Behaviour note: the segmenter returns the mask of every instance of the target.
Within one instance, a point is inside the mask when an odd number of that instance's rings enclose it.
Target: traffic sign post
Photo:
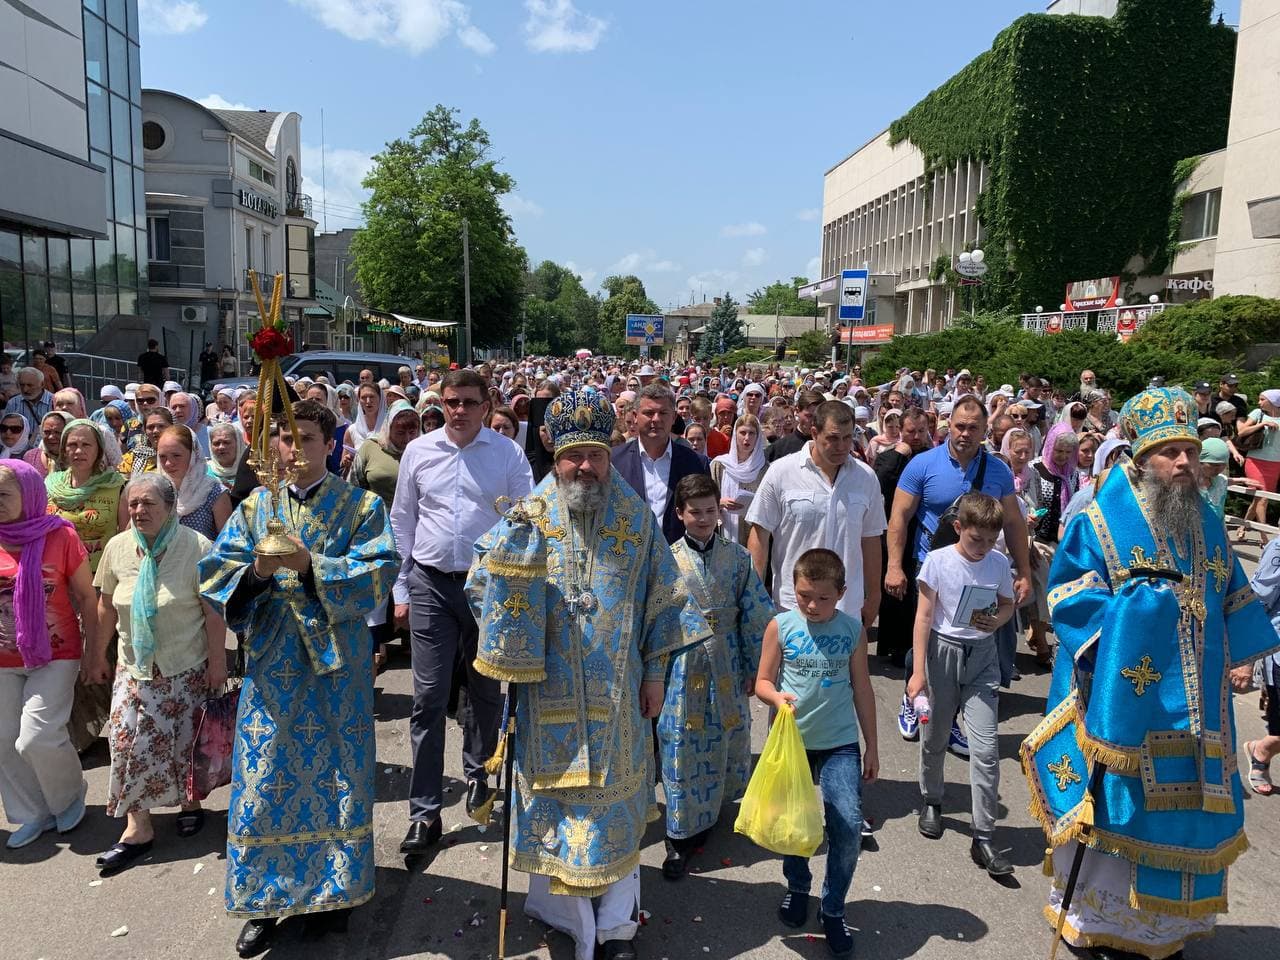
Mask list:
[[[842,271],[838,312],[838,320],[856,324],[864,322],[866,315],[866,303],[869,286],[869,269],[847,269]],[[852,340],[846,352],[846,366],[852,370]]]

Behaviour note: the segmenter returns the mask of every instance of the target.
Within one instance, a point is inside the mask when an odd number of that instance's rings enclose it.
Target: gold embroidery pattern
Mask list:
[[[615,556],[624,556],[626,552],[625,545],[629,543],[633,545],[638,549],[642,541],[641,532],[630,532],[630,518],[625,516],[618,516],[614,528],[603,528],[600,532],[600,537],[605,540],[613,540],[614,544],[610,549]]]
[[[512,616],[519,617],[524,613],[532,609],[525,594],[521,592],[514,592],[503,602],[502,606],[511,612]]]
[[[1065,791],[1070,784],[1083,782],[1081,776],[1074,771],[1069,756],[1064,753],[1059,762],[1047,764],[1047,768],[1055,777],[1058,791]]]
[[[1152,669],[1152,658],[1148,655],[1143,655],[1137,667],[1126,667],[1121,670],[1121,675],[1130,680],[1134,685],[1134,691],[1137,696],[1142,696],[1149,685],[1153,685],[1162,679],[1162,674]]]
[[[1219,593],[1223,591],[1229,578],[1230,570],[1225,560],[1220,546],[1214,546],[1214,558],[1212,562],[1206,564],[1206,569],[1214,574],[1216,588]]]
[[[1058,586],[1049,592],[1047,599],[1049,610],[1051,615],[1058,604],[1083,592],[1094,589],[1109,590],[1107,582],[1097,571],[1090,570],[1076,579]]]

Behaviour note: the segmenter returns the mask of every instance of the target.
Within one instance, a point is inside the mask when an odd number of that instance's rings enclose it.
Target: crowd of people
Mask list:
[[[228,827],[227,910],[246,921],[236,946],[242,957],[268,949],[280,919],[298,914],[322,930],[345,929],[350,910],[373,897],[374,680],[397,633],[406,639],[414,684],[405,857],[424,855],[441,840],[446,716],[461,723],[466,812],[483,823],[495,808],[494,759],[511,750],[516,771],[510,864],[531,875],[525,912],[574,937],[578,957],[634,958],[640,899],[639,851],[657,778],[667,818],[662,876],[678,882],[751,777],[749,697],[795,714],[824,807],[828,849],[818,916],[833,955],[854,950],[844,911],[864,828],[860,788],[878,777],[878,735],[868,647],[904,680],[895,729],[920,745],[919,833],[941,839],[942,767],[948,752],[970,759],[973,862],[995,878],[1013,872],[998,836],[998,692],[1017,682],[1019,644],[1054,675],[1045,722],[1023,747],[1033,806],[1052,844],[1049,918],[1070,942],[1103,957],[1172,957],[1226,906],[1225,870],[1244,846],[1227,683],[1248,687],[1257,661],[1267,704],[1267,736],[1246,744],[1245,780],[1256,795],[1273,794],[1269,762],[1280,749],[1279,546],[1268,543],[1251,591],[1222,524],[1230,481],[1264,493],[1280,485],[1280,388],[1247,403],[1234,376],[1116,398],[1091,370],[1064,386],[1029,373],[995,388],[969,370],[901,370],[886,384],[865,383],[861,371],[535,358],[443,370],[403,366],[394,384],[365,369],[355,384],[290,378],[292,425],[280,409],[258,410],[256,388],[215,387],[203,397],[172,381],[153,344],[136,383],[103,386],[92,409],[53,348],[15,372],[0,365],[0,565],[9,613],[0,617],[0,790],[13,850],[77,828],[88,800],[78,754],[104,735],[111,760],[105,813],[124,822],[119,840],[96,861],[104,877],[125,871],[158,843],[151,811],[176,807],[179,838],[202,831],[206,812],[185,790],[197,708],[228,682],[227,630],[235,632],[241,689]],[[256,417],[266,416],[282,466],[294,465],[280,509],[297,550],[281,557],[255,553],[275,509],[247,460]],[[806,926],[813,878],[806,857],[785,856],[780,922]],[[1086,847],[1095,907],[1064,901],[1071,858]],[[1188,694],[1142,698],[1148,686],[1186,671]],[[1255,497],[1246,518],[1265,523],[1268,500]],[[221,371],[220,355],[206,348],[208,373]]]

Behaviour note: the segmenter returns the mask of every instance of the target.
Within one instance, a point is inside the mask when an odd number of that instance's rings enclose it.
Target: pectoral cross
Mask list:
[[[1216,588],[1220,593],[1223,590],[1229,575],[1230,570],[1226,563],[1220,546],[1215,547],[1213,562],[1206,563],[1206,569],[1214,574]]]
[[[1151,656],[1143,655],[1137,667],[1126,667],[1119,672],[1134,684],[1134,691],[1137,696],[1143,696],[1148,685],[1152,685],[1162,679],[1162,674],[1151,667],[1152,661]]]
[[[1073,770],[1070,759],[1067,755],[1063,754],[1061,760],[1057,763],[1049,763],[1048,768],[1049,772],[1055,777],[1058,790],[1063,792],[1069,784],[1082,782],[1082,777]]]
[[[502,604],[513,616],[519,617],[525,612],[531,610],[531,606],[528,601],[525,593],[515,592],[510,595]]]
[[[631,543],[638,548],[641,541],[641,535],[637,532],[630,532],[630,518],[625,516],[618,516],[614,528],[603,528],[600,532],[601,539],[614,540],[614,545],[610,548],[612,553],[617,556],[623,556],[625,552],[625,543]]]

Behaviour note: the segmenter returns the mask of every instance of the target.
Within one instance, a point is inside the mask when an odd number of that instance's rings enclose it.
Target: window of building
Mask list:
[[[170,243],[169,220],[168,216],[149,216],[147,220],[148,234],[148,260],[155,262],[168,262],[170,258]]]
[[[158,123],[154,121],[147,121],[143,123],[143,144],[145,149],[151,151],[160,149],[165,143],[165,132],[162,126]]]
[[[261,271],[267,274],[271,274],[271,260],[270,253],[271,233],[264,231],[262,235],[262,250]]]
[[[245,251],[246,259],[245,266],[246,270],[253,270],[253,260],[252,256],[253,248],[253,230],[251,226],[245,226]]]
[[[1219,188],[1192,195],[1185,201],[1179,239],[1185,242],[1201,240],[1217,236],[1218,230],[1221,193]]]

